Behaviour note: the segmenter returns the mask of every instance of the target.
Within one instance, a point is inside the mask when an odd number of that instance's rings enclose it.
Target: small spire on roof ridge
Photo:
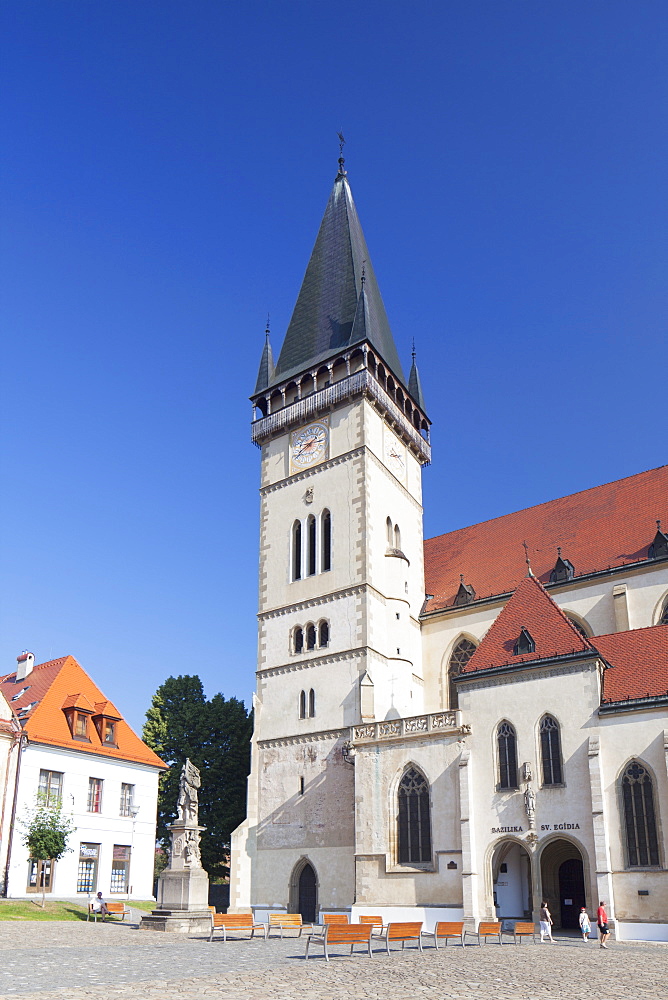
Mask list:
[[[366,263],[366,259],[362,259],[361,280],[361,285],[363,289],[366,281],[366,271],[365,267]]]
[[[561,546],[557,546],[557,549],[558,557],[561,558]]]
[[[268,311],[267,317],[266,328],[265,332],[266,340],[268,343],[270,336],[270,314]]]
[[[462,573],[460,573],[460,583],[462,583],[463,585],[464,579],[464,574]]]
[[[534,575],[532,570],[529,555],[527,542],[525,541],[522,542],[525,552],[525,559],[527,567],[528,567],[527,576],[534,578]]]
[[[415,363],[416,355],[415,344],[415,340],[413,336],[412,341],[412,361],[414,365]]]
[[[656,520],[657,530],[661,531],[661,519],[658,519]]]

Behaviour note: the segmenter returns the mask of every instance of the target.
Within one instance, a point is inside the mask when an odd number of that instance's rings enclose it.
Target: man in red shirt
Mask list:
[[[600,948],[607,949],[606,941],[609,935],[608,918],[604,901],[600,901],[597,913],[597,922],[600,934]]]

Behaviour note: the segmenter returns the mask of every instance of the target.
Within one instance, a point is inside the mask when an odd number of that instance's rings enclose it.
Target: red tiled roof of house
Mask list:
[[[595,637],[591,640],[612,668],[604,674],[603,702],[613,702],[668,694],[668,625],[657,625],[651,627]]]
[[[424,549],[426,593],[434,595],[424,610],[428,612],[452,606],[463,573],[464,582],[474,588],[477,598],[507,593],[515,589],[526,572],[525,555],[522,544],[527,541],[533,572],[542,583],[547,583],[557,558],[557,546],[561,547],[562,557],[571,563],[577,576],[646,559],[656,532],[656,520],[660,518],[668,525],[668,469],[667,465],[655,469],[426,540]]]
[[[83,702],[87,712],[95,712],[93,706],[107,701],[102,692],[71,655],[36,666],[23,680],[16,681],[16,672],[0,677],[0,690],[19,718],[30,741],[125,761],[130,761],[164,769],[166,765],[134,732],[118,713],[110,718],[116,718],[115,746],[103,743],[91,719],[88,724],[88,741],[77,739],[72,736],[64,709],[72,702],[72,708]],[[22,695],[13,702],[12,698],[22,690]]]
[[[522,581],[496,619],[466,665],[465,672],[480,670],[591,650],[591,644],[567,618],[538,581],[533,577],[526,576]],[[535,651],[514,656],[514,647],[523,629],[529,633],[535,644]]]

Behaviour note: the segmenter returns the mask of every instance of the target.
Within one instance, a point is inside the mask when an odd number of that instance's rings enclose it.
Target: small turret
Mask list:
[[[258,394],[267,388],[270,384],[274,375],[274,367],[273,355],[270,340],[269,321],[268,319],[265,336],[265,342],[260,363],[254,394]]]
[[[421,411],[426,412],[423,396],[420,378],[416,362],[416,354],[414,345],[413,344],[412,359],[412,365],[410,371],[408,385],[408,390],[415,403],[423,410]]]

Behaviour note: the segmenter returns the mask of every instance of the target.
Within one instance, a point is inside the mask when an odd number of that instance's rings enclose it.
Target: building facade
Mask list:
[[[430,462],[429,425],[414,354],[408,380],[403,374],[342,161],[277,363],[267,337],[254,394],[253,442],[261,449],[259,648],[254,739],[246,821],[233,836],[231,906],[256,912],[286,909],[312,920],[321,909],[424,919],[534,918],[545,897],[559,926],[572,927],[582,904],[595,911],[600,899],[607,901],[621,937],[668,938],[667,826],[668,780],[668,539],[657,519],[668,521],[668,466],[424,542],[422,524],[421,468]]]
[[[134,732],[74,658],[70,656],[35,666],[33,654],[25,653],[18,658],[17,670],[0,678],[0,691],[13,711],[14,737],[10,757],[11,777],[5,788],[4,810],[8,829],[3,869],[3,895],[16,899],[45,891],[55,897],[85,901],[99,890],[106,897],[151,899],[153,887],[158,778],[165,765]],[[31,858],[23,841],[26,823],[38,800],[48,803],[61,801],[63,814],[71,820],[74,830],[68,840],[68,851],[60,860],[40,861]]]

